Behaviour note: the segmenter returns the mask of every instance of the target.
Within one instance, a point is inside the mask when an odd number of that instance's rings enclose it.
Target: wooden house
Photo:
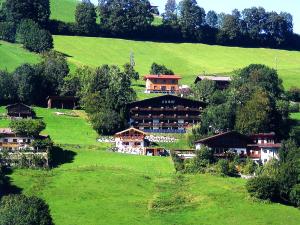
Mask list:
[[[220,157],[225,157],[227,152],[232,152],[238,154],[242,157],[246,156],[247,154],[247,148],[248,144],[252,143],[252,139],[247,136],[234,131],[228,131],[230,132],[226,132],[215,135],[205,138],[202,139],[195,142],[196,148],[196,150],[199,150],[202,146],[206,146],[213,150],[215,156]]]
[[[48,96],[46,100],[47,100],[47,104],[48,108],[66,109],[74,109],[78,108],[78,105],[79,99],[73,96]]]
[[[173,94],[178,92],[179,90],[179,81],[181,78],[180,76],[176,75],[147,75],[143,77],[146,82],[146,89],[145,93],[166,93]]]
[[[200,115],[206,104],[202,102],[179,97],[171,95],[165,95],[131,103],[127,105],[129,118],[129,124],[134,127],[138,129],[142,130],[146,132],[167,133],[184,133],[188,127],[200,122]]]
[[[237,132],[231,131],[208,137],[195,142],[196,150],[200,150],[201,146],[206,146],[213,150],[215,157],[226,157],[228,152],[237,153],[242,159],[247,157],[258,162],[265,163],[273,158],[279,159],[279,149],[282,145],[280,143],[276,143],[276,138],[275,133],[264,133],[254,134],[249,136],[243,135]]]
[[[195,83],[196,83],[200,82],[204,80],[208,80],[215,81],[216,85],[217,88],[221,90],[223,90],[227,88],[228,88],[228,85],[229,87],[231,81],[231,77],[225,76],[198,76],[195,81]]]
[[[7,114],[10,118],[33,118],[35,117],[35,113],[33,109],[29,106],[26,105],[22,103],[15,103],[17,104],[13,104],[6,106]]]

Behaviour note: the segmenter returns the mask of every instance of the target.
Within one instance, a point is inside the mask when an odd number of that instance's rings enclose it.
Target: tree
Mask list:
[[[42,52],[50,50],[53,46],[53,40],[52,36],[49,31],[41,29],[40,28],[38,24],[31,20],[23,20],[18,27],[17,38],[20,43],[23,43],[25,48],[31,51],[36,52]]]
[[[210,27],[217,28],[218,26],[218,16],[215,11],[211,10],[207,12],[206,18],[206,22]]]
[[[42,82],[41,84],[45,91],[44,90],[43,96],[44,94],[44,99],[49,95],[60,95],[60,92],[63,88],[64,83],[64,79],[69,73],[69,67],[65,57],[61,54],[53,51],[43,54],[43,60],[38,66],[41,72],[43,77]]]
[[[252,96],[250,100],[243,106],[239,108],[236,117],[236,123],[235,128],[240,132],[246,134],[250,134],[264,132],[270,132],[270,117],[271,107],[269,97],[267,93],[258,89]]]
[[[14,73],[13,72],[13,77],[14,81],[17,86],[17,94],[20,101],[29,104],[29,105],[38,103],[41,99],[40,98],[40,93],[43,91],[41,87],[41,77],[39,73],[38,74],[35,67],[28,64],[24,64],[16,69]]]
[[[246,185],[246,188],[250,195],[250,196],[261,199],[266,200],[273,200],[277,198],[278,190],[278,185],[275,179],[268,177],[262,176],[260,177],[256,177],[249,180]]]
[[[198,30],[205,22],[205,10],[197,5],[197,4],[196,0],[182,0],[179,5],[179,18],[178,18],[182,33],[183,37],[188,39],[195,38],[194,34],[196,30]]]
[[[26,19],[31,19],[38,23],[42,26],[45,26],[48,22],[50,14],[50,4],[49,0],[6,0],[4,7],[6,14],[6,16],[7,20],[15,23],[19,23],[21,20]]]
[[[193,91],[194,97],[198,100],[203,101],[209,103],[210,101],[210,99],[216,90],[216,82],[211,80],[205,79],[201,81],[196,83],[193,87]]]
[[[0,102],[5,104],[6,103],[14,102],[18,100],[17,97],[17,86],[13,79],[13,78],[12,74],[11,74],[6,71],[1,71],[0,69]]]
[[[225,15],[223,19],[222,27],[220,28],[219,33],[217,39],[218,42],[222,44],[233,44],[238,43],[240,42],[241,34],[239,26],[239,20],[235,17],[231,15]]]
[[[11,195],[7,196],[4,196],[1,201],[0,208],[0,224],[7,225],[11,224],[26,225],[31,225],[35,224],[44,225],[53,225],[53,222],[50,213],[49,207],[43,200],[33,196],[31,197],[27,197],[23,195]]]
[[[21,120],[12,120],[9,125],[10,128],[16,133],[20,135],[24,135],[28,137],[38,137],[41,131],[42,131],[46,128],[46,124],[41,120],[25,119]]]
[[[170,69],[168,69],[165,65],[161,65],[154,62],[151,66],[150,73],[150,74],[161,75],[174,75],[174,72]]]
[[[6,41],[11,42],[15,42],[15,39],[16,31],[14,23],[10,22],[0,22],[0,39]]]
[[[177,11],[177,7],[176,0],[168,0],[165,5],[165,11],[162,15],[163,19],[163,24],[165,25],[169,25],[173,27],[177,26],[178,24]]]
[[[103,65],[90,74],[82,87],[81,96],[82,96],[81,101],[95,130],[100,134],[112,134],[126,127],[125,117],[126,105],[130,102],[135,101],[136,95],[131,86],[131,80],[136,72],[131,67],[131,72],[127,72],[126,65],[123,72],[116,66]]]
[[[141,32],[146,31],[150,26],[154,18],[151,12],[151,5],[148,0],[99,0],[99,8],[101,25],[105,30],[109,31],[114,35],[118,35],[129,36]]]
[[[90,1],[86,1],[77,4],[75,14],[75,20],[78,28],[80,32],[81,33],[90,35],[95,34],[95,30],[97,26],[96,21],[97,16],[95,7]]]

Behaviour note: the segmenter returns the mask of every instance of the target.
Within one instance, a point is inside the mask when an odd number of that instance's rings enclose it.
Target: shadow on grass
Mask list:
[[[55,168],[63,164],[67,163],[71,163],[73,162],[76,155],[76,153],[70,150],[67,150],[62,148],[58,146],[54,146],[51,151],[50,154],[49,159],[49,163],[51,168]]]
[[[18,194],[21,194],[22,190],[22,189],[16,186],[11,184],[11,179],[8,175],[12,174],[12,169],[5,167],[6,168],[2,168],[5,177],[3,179],[3,186],[2,193],[0,195]]]

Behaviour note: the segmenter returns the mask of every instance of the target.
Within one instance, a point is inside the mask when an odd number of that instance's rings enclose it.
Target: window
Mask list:
[[[140,142],[136,142],[134,143],[136,146],[140,146],[142,144]]]
[[[121,144],[128,146],[129,144],[129,142],[124,142]]]
[[[23,143],[27,142],[26,141],[26,139],[23,139]]]
[[[4,139],[4,143],[5,141],[7,144],[8,140],[9,139]]]
[[[17,141],[17,139],[13,139],[13,142],[16,143]]]

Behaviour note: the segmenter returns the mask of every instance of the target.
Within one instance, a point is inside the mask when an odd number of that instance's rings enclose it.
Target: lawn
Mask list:
[[[36,107],[35,110],[37,117],[43,118],[47,126],[45,131],[43,133],[49,135],[56,144],[60,144],[93,145],[99,144],[96,142],[97,134],[92,128],[90,124],[87,122],[85,113],[82,111],[75,111],[80,117],[73,117],[63,115],[59,116],[54,113],[58,111],[70,112],[67,110],[62,110],[39,108]],[[0,127],[7,127],[10,121],[4,118],[0,118]],[[3,114],[5,112],[4,107],[0,107],[0,114]]]
[[[241,48],[235,47],[213,46],[203,44],[181,43],[163,43],[155,42],[135,41],[119,39],[101,38],[66,36],[54,36],[55,49],[69,55],[69,62],[78,66],[88,65],[94,67],[104,64],[111,64],[122,65],[130,60],[130,51],[134,52],[136,67],[137,71],[142,75],[149,73],[150,65],[154,62],[163,64],[172,69],[178,74],[184,76],[181,83],[191,85],[197,74],[228,73],[253,63],[258,63],[265,64],[276,69],[276,60],[279,75],[283,79],[285,88],[295,85],[300,86],[300,52],[259,48]],[[142,94],[143,87],[137,87],[137,90]],[[143,84],[142,80],[137,84]]]
[[[208,175],[175,176],[170,158],[125,155],[107,152],[102,148],[91,148],[69,149],[76,153],[74,161],[63,165],[50,171],[22,169],[16,169],[11,176],[13,183],[23,189],[23,193],[30,195],[36,195],[46,200],[50,207],[55,224],[60,225],[66,225],[125,224],[159,224],[164,225],[171,224],[186,225],[197,224],[229,224],[247,224],[251,225],[262,224],[285,224],[294,225],[299,224],[300,218],[300,213],[298,209],[278,204],[269,204],[254,202],[249,199],[244,187],[245,181],[241,179],[216,177]]]
[[[26,63],[34,64],[39,62],[39,57],[37,54],[31,53],[28,51],[22,48],[22,46],[18,44],[12,44],[7,42],[1,41],[0,42],[0,69],[3,70],[13,71],[16,67]]]

